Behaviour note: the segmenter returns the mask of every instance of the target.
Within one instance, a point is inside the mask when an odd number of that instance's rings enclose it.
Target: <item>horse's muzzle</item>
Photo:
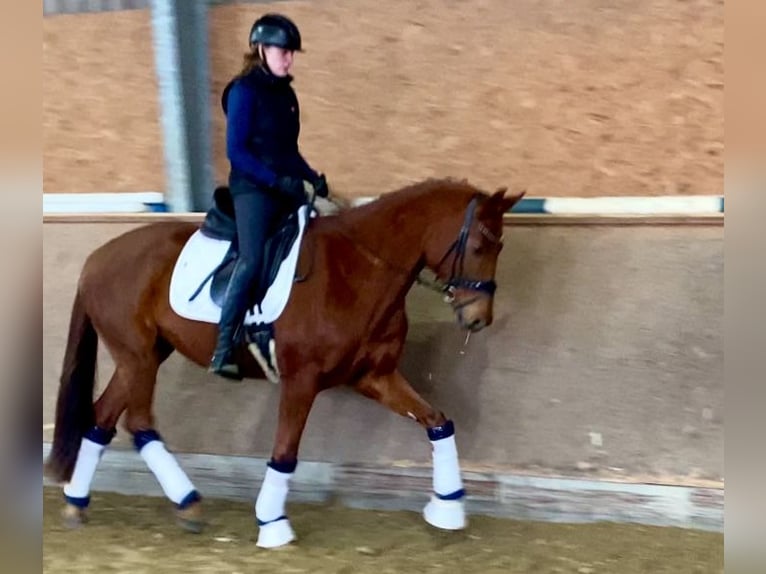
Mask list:
[[[477,332],[481,330],[487,326],[487,322],[483,319],[475,319],[463,327],[472,332]]]
[[[474,333],[480,331],[492,323],[492,298],[477,299],[466,305],[460,306],[455,308],[455,313],[460,327]]]

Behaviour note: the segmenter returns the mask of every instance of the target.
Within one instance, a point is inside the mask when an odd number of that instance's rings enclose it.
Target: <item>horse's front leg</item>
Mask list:
[[[381,403],[400,415],[413,418],[425,428],[432,447],[433,473],[433,493],[430,501],[425,507],[423,513],[425,520],[430,524],[442,529],[455,530],[464,528],[466,524],[464,503],[465,493],[463,487],[454,435],[454,423],[424,400],[410,385],[399,371],[384,375],[370,375],[362,379],[355,387],[358,392]]]
[[[285,504],[289,489],[289,483],[297,466],[299,444],[305,424],[318,391],[314,376],[291,379],[283,379],[280,400],[278,426],[271,459],[268,464],[263,483],[255,504],[256,521],[259,527],[257,546],[267,548],[273,548],[287,545],[296,538],[285,512]]]

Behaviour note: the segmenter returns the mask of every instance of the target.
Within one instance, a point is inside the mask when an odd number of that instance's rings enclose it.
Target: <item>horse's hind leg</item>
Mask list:
[[[90,502],[90,487],[102,455],[116,433],[116,426],[120,416],[127,408],[131,381],[130,371],[118,365],[105,389],[94,404],[94,417],[95,425],[86,431],[81,441],[76,463],[70,481],[63,487],[66,503],[62,513],[66,525],[72,528],[80,526],[86,519],[85,512]],[[159,362],[164,361],[173,349],[160,340],[155,349],[155,354]]]
[[[95,415],[95,425],[86,432],[81,441],[74,469],[70,480],[64,487],[65,504],[62,514],[66,526],[73,528],[80,526],[86,519],[85,512],[90,502],[90,487],[99,462],[104,451],[116,433],[116,424],[127,404],[127,388],[119,369],[117,369],[103,392],[94,405]]]
[[[132,434],[135,447],[158,481],[164,493],[175,504],[178,522],[181,527],[192,532],[201,532],[204,526],[201,514],[200,495],[172,453],[168,451],[162,438],[155,428],[152,410],[152,403],[159,361],[147,359],[138,359],[133,357],[129,367],[131,390],[128,397],[125,427]]]
[[[398,371],[383,375],[370,375],[362,379],[355,387],[358,392],[381,403],[400,415],[414,419],[426,429],[428,438],[432,446],[433,476],[433,493],[423,512],[425,520],[430,524],[442,529],[455,530],[464,528],[466,524],[464,504],[465,492],[463,487],[454,435],[454,424],[421,397]]]

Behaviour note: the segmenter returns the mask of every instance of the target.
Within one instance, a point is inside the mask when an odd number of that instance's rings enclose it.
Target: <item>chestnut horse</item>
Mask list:
[[[495,267],[502,247],[503,216],[525,193],[505,197],[505,187],[488,194],[461,180],[427,180],[387,194],[370,203],[310,220],[301,245],[299,270],[311,269],[304,280],[293,284],[288,304],[275,323],[276,360],[281,379],[278,424],[270,462],[255,505],[260,547],[277,547],[291,542],[295,537],[284,511],[289,481],[297,464],[300,439],[315,398],[320,391],[344,384],[424,426],[433,447],[433,493],[423,512],[425,520],[438,528],[457,529],[465,527],[464,498],[452,421],[418,395],[397,368],[407,333],[405,297],[423,269],[430,268],[443,289],[461,328],[477,332],[492,323]],[[152,403],[158,367],[175,350],[202,367],[209,365],[218,329],[215,324],[183,319],[170,308],[169,285],[175,263],[185,243],[200,225],[186,222],[148,224],[124,233],[92,251],[83,266],[74,300],[56,408],[54,441],[46,466],[47,477],[64,484],[64,518],[70,526],[80,525],[89,502],[90,483],[104,449],[114,436],[119,418],[125,411],[124,426],[175,508],[180,525],[196,532],[203,526],[199,494],[157,432]],[[101,396],[93,402],[97,346],[100,338],[113,358],[116,368]],[[238,354],[245,378],[262,378],[263,373],[243,342]]]

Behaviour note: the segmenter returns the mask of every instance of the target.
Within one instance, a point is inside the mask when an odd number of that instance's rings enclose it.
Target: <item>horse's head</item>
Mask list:
[[[446,287],[448,301],[451,305],[462,328],[474,332],[479,331],[493,322],[493,299],[496,286],[494,279],[498,257],[502,249],[503,215],[522,198],[525,192],[505,197],[506,188],[501,188],[492,194],[476,193],[463,214],[460,228],[455,238],[453,226],[437,229],[438,238],[434,236],[426,256],[427,265],[433,269],[439,279]]]

